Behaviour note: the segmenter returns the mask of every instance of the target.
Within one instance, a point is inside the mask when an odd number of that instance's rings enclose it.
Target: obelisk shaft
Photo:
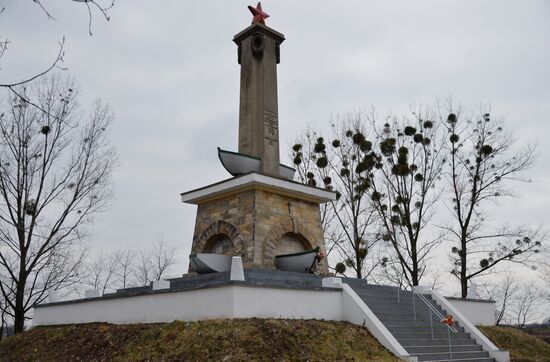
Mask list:
[[[241,66],[239,122],[239,153],[245,154],[261,158],[261,173],[275,176],[279,176],[279,133],[277,87],[277,65],[279,61],[279,45],[285,40],[283,35],[262,24],[254,24],[235,36],[234,41],[238,46],[239,62]]]

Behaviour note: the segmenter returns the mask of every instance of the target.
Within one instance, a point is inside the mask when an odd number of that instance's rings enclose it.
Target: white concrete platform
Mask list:
[[[35,306],[33,326],[88,323],[99,322],[118,324],[149,323],[166,323],[178,320],[189,321],[212,319],[255,318],[309,319],[345,321],[365,327],[383,345],[403,360],[412,362],[418,359],[410,355],[379,318],[376,311],[354,290],[359,285],[370,293],[376,290],[392,299],[397,288],[385,286],[374,286],[357,279],[325,278],[318,275],[263,269],[242,269],[242,261],[234,258],[231,272],[197,275],[189,275],[164,281],[153,282],[148,286],[118,290],[117,292],[78,300],[56,302]],[[508,362],[508,354],[497,349],[475,328],[483,314],[494,314],[494,303],[484,301],[447,299],[432,290],[421,290],[425,294],[431,294],[435,301],[455,317],[471,336],[499,362]],[[390,305],[394,302],[388,299]]]

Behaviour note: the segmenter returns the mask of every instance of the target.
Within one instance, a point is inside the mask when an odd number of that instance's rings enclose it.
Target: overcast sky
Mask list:
[[[239,67],[233,36],[250,24],[251,16],[246,8],[252,1],[117,0],[108,23],[96,13],[93,20],[93,36],[88,35],[87,8],[67,0],[41,0],[57,20],[52,22],[31,0],[0,0],[5,10],[0,17],[0,34],[11,41],[8,51],[1,60],[0,81],[16,81],[44,68],[56,55],[58,42],[66,36],[65,71],[79,81],[83,92],[82,103],[84,107],[97,97],[111,104],[116,116],[112,137],[122,162],[114,176],[116,199],[111,209],[100,217],[94,228],[93,248],[142,247],[163,236],[172,244],[179,246],[180,270],[186,268],[193,233],[195,207],[180,203],[179,193],[230,177],[217,160],[216,146],[236,151],[238,128]],[[406,112],[413,103],[427,103],[449,96],[471,108],[491,102],[494,115],[503,118],[520,143],[535,142],[539,144],[538,165],[528,174],[536,182],[516,188],[521,198],[502,204],[494,218],[519,222],[543,223],[550,212],[550,146],[545,144],[550,128],[550,2],[546,1],[314,1],[264,0],[261,5],[271,15],[266,24],[286,35],[278,69],[281,155],[284,161],[293,138],[313,121],[325,126],[333,116],[372,105],[382,114]]]

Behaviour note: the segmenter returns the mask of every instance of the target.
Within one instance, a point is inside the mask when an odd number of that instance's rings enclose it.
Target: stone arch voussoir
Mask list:
[[[241,235],[239,229],[234,225],[228,222],[221,220],[216,220],[208,226],[205,230],[197,239],[194,243],[194,252],[199,253],[203,251],[206,244],[212,237],[221,234],[227,235],[228,238],[232,241],[234,249],[234,254],[242,257],[244,262],[251,260],[251,256],[247,255],[244,240]]]
[[[291,233],[296,234],[302,238],[309,244],[305,247],[315,247],[317,244],[312,233],[308,231],[308,227],[296,219],[289,218],[288,220],[284,222],[272,227],[265,242],[263,253],[264,263],[270,264],[275,262],[275,256],[274,254],[278,243],[285,234]]]

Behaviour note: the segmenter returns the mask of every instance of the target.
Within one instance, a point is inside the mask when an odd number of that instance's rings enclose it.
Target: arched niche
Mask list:
[[[298,233],[288,232],[290,233],[285,233],[277,243],[275,247],[274,256],[288,254],[298,253],[312,248],[311,245],[305,237]]]
[[[207,227],[193,243],[192,253],[209,253],[215,243],[217,245],[222,245],[222,249],[225,242],[223,239],[228,237],[231,242],[231,252],[226,253],[229,255],[237,255],[242,256],[243,262],[247,262],[248,260],[252,260],[252,256],[247,254],[243,238],[242,238],[238,228],[232,224],[222,220],[216,220]],[[219,238],[222,238],[221,242]]]
[[[221,233],[212,236],[208,239],[203,248],[203,252],[219,254],[232,255],[234,250],[234,246],[232,240],[228,235]]]

